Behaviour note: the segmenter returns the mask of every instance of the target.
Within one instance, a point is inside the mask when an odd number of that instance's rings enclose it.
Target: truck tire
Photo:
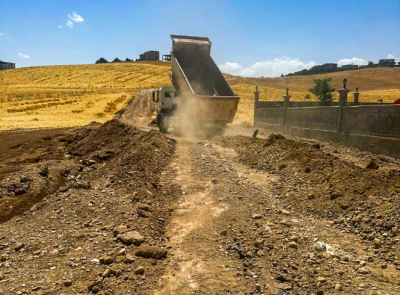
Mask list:
[[[163,114],[162,113],[159,117],[159,123],[158,121],[159,130],[161,133],[166,134],[167,134],[168,130],[168,128],[165,124],[165,115]]]

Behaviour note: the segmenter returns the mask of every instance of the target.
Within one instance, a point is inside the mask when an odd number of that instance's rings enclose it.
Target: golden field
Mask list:
[[[112,118],[114,113],[125,106],[128,100],[141,89],[156,88],[166,85],[170,85],[169,75],[171,71],[170,64],[161,62],[129,62],[119,63],[22,68],[13,70],[0,71],[0,130],[6,130],[18,128],[68,127],[84,125],[93,121],[104,122]],[[290,77],[278,78],[247,78],[225,75],[233,90],[241,96],[239,108],[233,124],[253,121],[253,105],[255,86],[259,84],[260,100],[282,101],[286,86],[290,88],[291,100],[303,101],[308,89],[313,86],[313,79],[323,77],[324,75]],[[376,102],[379,98],[386,102],[391,102],[400,97],[400,68],[374,68],[354,71],[331,73],[332,83],[335,88],[341,87],[341,82],[345,76],[348,80],[348,87],[354,90],[357,85],[361,93],[360,101]],[[310,94],[312,101],[317,99]]]
[[[136,63],[117,63],[90,65],[57,66],[26,68],[4,71],[0,71],[0,130],[6,130],[20,128],[69,127],[84,125],[93,121],[104,122],[112,118],[115,112],[124,107],[130,98],[137,93],[138,89],[159,87],[170,84],[169,77],[170,65],[161,62],[149,63],[134,62]]]

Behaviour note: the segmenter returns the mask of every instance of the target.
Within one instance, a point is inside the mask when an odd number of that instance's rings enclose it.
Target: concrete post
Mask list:
[[[342,123],[343,109],[347,104],[347,98],[348,94],[351,90],[344,88],[338,90],[339,94],[339,104],[338,115],[337,128],[337,132],[341,132],[342,130]]]
[[[254,101],[254,115],[253,126],[256,126],[256,110],[258,106],[259,98],[260,91],[259,93],[258,88],[258,86],[256,86],[256,91],[254,93],[255,100]]]
[[[358,86],[356,89],[356,92],[353,93],[354,97],[354,105],[358,105],[359,103],[359,95],[360,93],[358,91]]]
[[[287,91],[287,95],[285,95],[283,96],[284,100],[284,104],[283,105],[284,109],[283,118],[283,126],[287,125],[286,124],[287,110],[287,109],[289,106],[289,101],[291,96],[289,94],[288,96],[288,91]]]

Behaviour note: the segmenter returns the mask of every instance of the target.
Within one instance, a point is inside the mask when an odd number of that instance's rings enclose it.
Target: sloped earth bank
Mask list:
[[[57,139],[48,139],[55,147],[59,157],[54,163],[45,160],[26,166],[30,173],[17,181],[18,175],[8,174],[2,180],[2,184],[10,179],[23,188],[26,183],[34,183],[29,187],[25,187],[26,193],[13,195],[9,188],[14,186],[3,187],[2,195],[6,190],[7,197],[0,199],[0,203],[13,198],[17,200],[30,192],[34,195],[37,186],[45,187],[53,179],[61,179],[55,193],[51,192],[55,185],[51,187],[41,200],[22,215],[0,224],[0,294],[74,294],[91,292],[102,294],[151,294],[159,276],[164,273],[165,263],[164,258],[167,254],[164,235],[176,192],[179,188],[167,185],[163,186],[159,182],[161,171],[169,164],[176,143],[155,131],[145,132],[112,119],[104,125],[95,124],[70,132]],[[45,164],[49,168],[47,173],[39,173]]]

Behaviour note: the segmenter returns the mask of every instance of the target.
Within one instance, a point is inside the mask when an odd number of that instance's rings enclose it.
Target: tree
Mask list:
[[[330,77],[325,77],[327,78],[319,79],[314,79],[315,86],[314,87],[309,89],[309,92],[315,95],[319,100],[321,105],[329,105],[332,103],[333,99],[332,92],[336,91],[335,90],[331,85],[330,83],[332,78]]]
[[[112,62],[122,62],[119,58],[115,58]]]
[[[304,98],[306,99],[304,100],[308,100],[312,97],[308,94],[306,94]]]
[[[133,60],[128,58],[128,56],[125,61],[126,62],[132,62]]]
[[[96,64],[101,63],[108,63],[107,59],[106,59],[102,57],[100,58],[96,61]]]
[[[375,64],[371,61],[368,61],[368,65],[369,67],[373,67],[374,65]]]

